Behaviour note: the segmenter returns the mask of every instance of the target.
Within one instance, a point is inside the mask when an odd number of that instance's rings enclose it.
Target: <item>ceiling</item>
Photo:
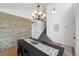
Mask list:
[[[28,10],[35,9],[37,7],[37,3],[0,3],[0,9],[23,9]],[[44,10],[45,8],[46,10],[46,7],[48,3],[40,3],[40,4]]]

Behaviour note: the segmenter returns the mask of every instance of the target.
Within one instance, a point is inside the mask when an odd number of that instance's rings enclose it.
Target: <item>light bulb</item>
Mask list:
[[[53,10],[52,13],[55,14],[56,14],[56,10]]]
[[[43,17],[46,17],[46,15],[47,14],[43,13]]]
[[[40,15],[44,12],[40,11],[39,10],[38,15]]]

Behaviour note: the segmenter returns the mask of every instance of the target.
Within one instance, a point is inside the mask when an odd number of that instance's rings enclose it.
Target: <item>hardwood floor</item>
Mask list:
[[[0,52],[0,56],[17,56],[17,48],[11,48],[9,49],[8,49],[4,51]]]

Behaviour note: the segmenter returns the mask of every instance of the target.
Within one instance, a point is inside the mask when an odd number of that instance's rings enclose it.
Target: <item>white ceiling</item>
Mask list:
[[[35,9],[37,7],[37,3],[0,3],[0,9],[23,9],[28,10]],[[48,3],[40,3],[40,4],[44,10],[45,8],[46,10],[46,7]]]

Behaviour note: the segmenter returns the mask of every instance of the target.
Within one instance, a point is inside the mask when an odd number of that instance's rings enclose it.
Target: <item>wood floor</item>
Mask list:
[[[4,51],[0,52],[0,56],[17,56],[17,48],[11,48],[9,49],[8,49]]]
[[[17,48],[11,48],[4,51],[0,52],[0,56],[17,56]],[[72,48],[71,49],[68,47],[68,48],[64,46],[65,50],[64,50],[64,54],[67,54],[63,56],[70,56],[71,55],[71,56],[75,56],[74,50],[72,50]],[[68,51],[70,52],[68,53]],[[70,54],[72,52],[72,54]],[[69,49],[68,48],[69,48]],[[70,50],[69,50],[70,49]]]

